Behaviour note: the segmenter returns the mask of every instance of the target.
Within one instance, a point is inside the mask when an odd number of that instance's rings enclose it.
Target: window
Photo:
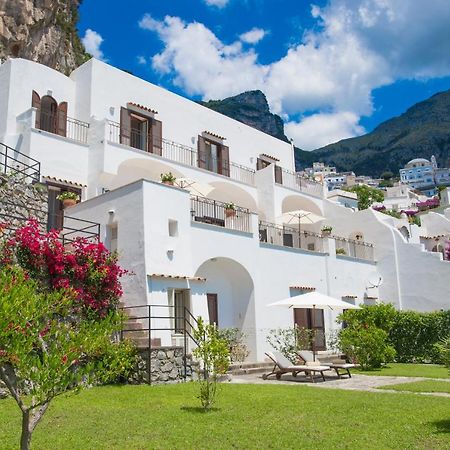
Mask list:
[[[198,136],[198,167],[208,170],[212,172],[227,176],[230,176],[229,148],[223,144],[207,139],[202,136]]]
[[[141,150],[162,156],[162,122],[155,119],[149,115],[145,115],[123,107],[121,108],[120,129],[120,143]]]
[[[218,325],[218,298],[217,294],[208,293],[207,296],[207,302],[209,319],[209,323],[212,324],[216,324],[217,327]]]
[[[320,309],[294,308],[294,322],[297,327],[312,330],[314,330],[315,342],[315,350],[326,350],[325,337],[324,312]]]
[[[185,330],[185,320],[184,322],[185,314],[185,308],[189,309],[189,290],[175,290],[173,295],[174,295],[173,299],[174,311],[174,332],[177,334],[183,334]]]
[[[116,252],[118,249],[118,224],[114,224],[107,227],[107,246],[111,253],[112,252]]]
[[[178,235],[178,222],[175,220],[169,219],[168,224],[169,236],[173,237],[177,237]]]
[[[64,219],[63,203],[56,198],[63,192],[74,192],[81,197],[81,189],[69,186],[50,183],[47,183],[48,189],[48,209],[47,230],[55,229],[59,229],[58,230],[63,228],[63,217]]]
[[[66,136],[67,128],[67,112],[68,106],[67,102],[62,102],[58,105],[55,99],[49,95],[46,95],[41,98],[37,92],[33,90],[32,95],[32,107],[37,108],[36,117],[35,128],[63,136]]]

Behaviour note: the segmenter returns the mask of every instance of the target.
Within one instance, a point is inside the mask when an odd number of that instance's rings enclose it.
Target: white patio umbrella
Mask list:
[[[283,213],[278,219],[278,221],[285,225],[298,226],[299,238],[299,247],[301,247],[301,225],[312,224],[325,220],[323,216],[313,213],[309,211],[300,209]]]
[[[313,309],[312,321],[313,319],[312,327],[314,330],[314,325],[315,309],[326,309],[330,308],[332,310],[355,309],[360,309],[360,307],[315,291],[306,294],[302,294],[284,299],[270,304],[267,306],[276,306],[288,308],[302,308]],[[315,362],[316,353],[315,348],[315,338],[313,341],[313,358]]]
[[[178,178],[175,183],[179,187],[183,189],[188,190],[191,194],[200,196],[205,197],[215,188],[210,185],[205,183],[201,183],[193,179],[189,178]]]

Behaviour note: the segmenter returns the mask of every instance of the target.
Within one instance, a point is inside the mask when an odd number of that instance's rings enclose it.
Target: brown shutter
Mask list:
[[[266,165],[265,165],[263,160],[261,158],[257,158],[257,162],[256,169],[259,170],[260,170],[266,167]]]
[[[152,147],[149,151],[157,155],[162,156],[162,122],[152,118],[151,123],[151,135],[150,140]]]
[[[205,140],[202,136],[198,136],[198,153],[197,157],[198,167],[204,169],[208,168],[207,167],[206,144]]]
[[[208,292],[207,297],[207,303],[208,309],[209,323],[211,324],[215,323],[217,327],[218,325],[218,307],[217,294],[209,294]]]
[[[274,167],[275,171],[275,183],[280,184],[282,184],[282,168],[279,166],[275,165]]]
[[[33,89],[32,94],[32,107],[37,108],[36,115],[35,129],[40,129],[40,117],[41,103],[39,94],[35,91]]]
[[[295,325],[299,328],[303,328],[307,329],[309,328],[308,313],[308,309],[304,308],[294,308],[294,321]]]
[[[127,108],[121,107],[120,122],[120,143],[126,145],[130,145],[131,123],[130,116],[130,112]]]
[[[58,107],[57,112],[56,134],[63,136],[66,136],[67,128],[67,112],[68,106],[67,102],[61,102]]]
[[[219,173],[228,177],[230,176],[230,170],[229,151],[229,147],[221,145],[219,153],[218,170]]]

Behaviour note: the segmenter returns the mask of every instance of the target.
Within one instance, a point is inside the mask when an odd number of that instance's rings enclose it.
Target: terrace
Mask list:
[[[89,127],[89,123],[84,122],[64,115],[52,114],[42,111],[37,112],[36,119],[35,128],[73,140],[87,145],[88,139]]]

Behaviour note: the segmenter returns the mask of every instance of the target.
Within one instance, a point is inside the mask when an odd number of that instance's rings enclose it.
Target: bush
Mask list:
[[[352,362],[356,362],[360,364],[361,368],[366,370],[381,367],[382,364],[392,361],[395,356],[395,350],[392,346],[388,344],[388,333],[380,328],[367,324],[366,326],[360,327],[349,327],[342,330],[339,335],[339,343],[342,350]]]
[[[441,361],[446,367],[450,369],[450,336],[447,337],[437,344],[435,346],[440,355]]]
[[[231,362],[243,362],[248,356],[250,352],[248,351],[247,347],[244,342],[246,335],[241,331],[237,328],[221,328],[223,329],[218,329],[219,337],[225,340],[228,344],[230,354],[230,358]]]
[[[315,332],[316,331],[295,326],[293,327],[273,329],[269,331],[269,335],[266,337],[267,341],[273,348],[281,353],[292,362],[296,362],[298,359],[298,352],[301,350],[311,350]]]

